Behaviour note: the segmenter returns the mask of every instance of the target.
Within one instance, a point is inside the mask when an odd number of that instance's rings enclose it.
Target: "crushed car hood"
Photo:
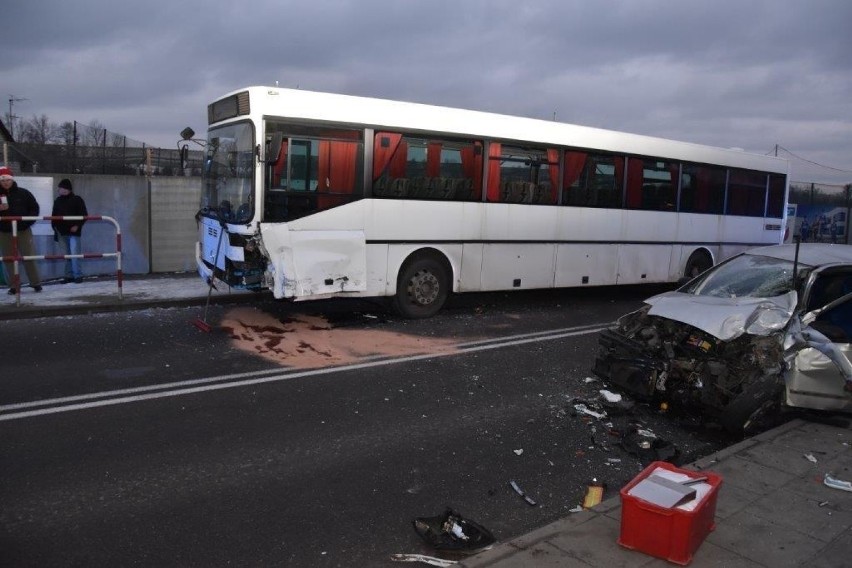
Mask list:
[[[754,297],[728,298],[694,295],[675,291],[661,294],[644,301],[651,306],[648,315],[665,318],[693,326],[721,340],[728,341],[746,333],[756,335],[768,335],[785,327],[794,313],[797,302],[797,293],[792,291],[780,296],[762,298]]]

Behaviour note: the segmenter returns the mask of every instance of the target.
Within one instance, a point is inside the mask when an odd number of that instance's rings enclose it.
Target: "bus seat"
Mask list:
[[[535,187],[535,194],[533,202],[539,204],[552,204],[553,202],[550,187],[539,185]]]
[[[505,201],[509,203],[520,203],[524,201],[526,193],[525,182],[515,181],[506,181]]]
[[[394,197],[407,197],[409,193],[409,180],[406,178],[397,178],[393,180],[392,188],[390,194],[390,195]]]
[[[389,181],[386,176],[382,176],[373,182],[373,196],[385,196],[388,192]]]
[[[409,189],[408,193],[408,197],[416,199],[421,199],[427,197],[430,185],[430,178],[418,177],[410,180],[408,185]]]
[[[451,178],[437,177],[432,179],[429,191],[429,198],[436,199],[451,199],[450,194],[454,192],[454,180]]]
[[[455,180],[454,185],[453,194],[451,198],[457,200],[470,200],[473,196],[473,180],[469,178],[463,178]]]

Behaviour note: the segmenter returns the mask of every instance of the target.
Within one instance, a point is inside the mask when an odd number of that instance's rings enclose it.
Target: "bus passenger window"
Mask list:
[[[680,211],[685,212],[715,214],[721,214],[724,207],[725,188],[727,175],[725,168],[704,165],[690,164],[682,164],[680,203]]]
[[[727,214],[757,217],[763,217],[765,212],[768,178],[768,174],[760,172],[731,169],[730,173],[727,196]]]
[[[568,151],[565,158],[566,170],[564,180],[565,188],[563,192],[563,205],[602,208],[622,208],[622,185],[624,166],[624,158],[620,156],[581,153]]]
[[[426,138],[387,132],[377,132],[374,141],[373,185],[372,196],[382,198],[437,200],[470,200],[479,198],[477,188],[481,186],[482,172],[482,143],[474,141]]]
[[[661,211],[675,211],[679,174],[679,164],[675,162],[667,162],[663,160],[635,158],[630,157],[628,161],[627,202],[627,208]]]

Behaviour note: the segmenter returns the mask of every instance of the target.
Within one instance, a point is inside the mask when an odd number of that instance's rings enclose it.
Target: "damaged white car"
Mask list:
[[[754,248],[706,271],[677,290],[650,297],[642,308],[619,319],[617,327],[603,331],[593,373],[641,398],[661,400],[698,410],[718,420],[729,432],[748,433],[771,423],[784,409],[795,408],[852,412],[852,245],[806,244]]]

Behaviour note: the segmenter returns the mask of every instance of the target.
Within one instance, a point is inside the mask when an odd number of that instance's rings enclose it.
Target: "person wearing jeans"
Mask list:
[[[80,216],[84,217],[88,215],[87,209],[83,199],[74,193],[72,184],[69,179],[62,179],[58,186],[59,196],[55,199],[51,216]],[[86,219],[81,220],[55,220],[51,222],[57,239],[62,241],[66,255],[81,255],[81,232]],[[82,272],[79,258],[70,258],[65,261],[65,276],[61,282],[66,283],[74,282],[78,283],[82,282]]]

